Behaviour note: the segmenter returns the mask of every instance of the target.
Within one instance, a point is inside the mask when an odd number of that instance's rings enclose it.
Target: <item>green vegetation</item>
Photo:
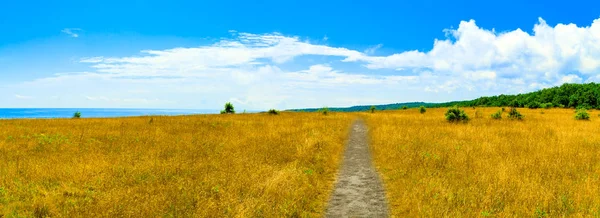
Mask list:
[[[534,101],[532,102],[531,102],[526,106],[530,109],[536,109],[541,107],[541,104],[539,102],[535,101]]]
[[[373,113],[375,112],[376,108],[375,106],[371,106],[369,109],[370,112]]]
[[[586,84],[564,84],[560,86],[544,89],[537,91],[524,94],[510,95],[504,95],[485,97],[481,97],[473,100],[452,102],[444,103],[436,105],[436,107],[445,107],[455,105],[466,107],[469,106],[485,106],[502,107],[506,106],[515,107],[541,108],[558,107],[565,107],[576,108],[582,106],[589,108],[596,108],[600,109],[600,84],[592,83]]]
[[[330,110],[326,107],[323,108],[318,111],[320,112],[324,115],[328,115],[329,111]]]
[[[540,108],[546,108],[557,107],[562,108],[566,107],[573,108],[584,107],[588,109],[600,109],[600,84],[592,83],[586,84],[564,84],[560,86],[548,88],[533,92],[523,94],[511,95],[502,95],[485,97],[481,97],[476,99],[463,101],[457,101],[442,103],[427,103],[421,102],[401,103],[381,105],[376,105],[378,110],[395,110],[399,108],[403,109],[410,108],[416,108],[422,105],[428,108],[433,108],[450,107],[456,105],[462,107],[473,107],[477,106],[488,107],[517,107]],[[345,108],[331,108],[332,111],[348,112],[363,111],[369,110],[370,106],[354,106]],[[317,111],[320,109],[295,109],[294,111],[298,111],[305,110],[309,112]]]
[[[502,110],[500,110],[496,112],[491,115],[492,118],[495,119],[501,119],[502,117]]]
[[[553,107],[553,103],[543,103],[545,104],[540,104],[540,108],[548,109]]]
[[[588,112],[586,111],[588,110],[582,109],[578,109],[576,110],[575,119],[578,120],[589,120],[590,118],[590,116]]]
[[[274,115],[278,115],[279,113],[279,111],[275,109],[270,109],[268,112],[268,114]]]
[[[419,111],[421,114],[425,113],[426,112],[426,108],[424,106],[420,106]]]
[[[80,118],[81,118],[81,112],[78,111],[73,114],[73,118],[77,118],[75,119]]]
[[[445,114],[445,118],[450,122],[457,122],[461,121],[466,122],[470,119],[469,118],[465,112],[457,106],[456,106],[449,108]]]
[[[518,120],[522,120],[524,116],[519,112],[517,110],[515,107],[512,107],[509,112],[508,114],[508,118],[511,119],[516,120],[514,119]]]
[[[224,110],[223,110],[219,113],[224,114],[235,114],[234,106],[229,102],[227,102],[224,107]]]
[[[402,106],[401,109],[404,110],[408,109],[409,108],[405,105],[406,106]]]

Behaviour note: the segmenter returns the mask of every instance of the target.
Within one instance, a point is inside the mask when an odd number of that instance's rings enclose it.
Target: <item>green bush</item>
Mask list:
[[[235,113],[234,106],[229,102],[227,102],[224,107],[224,110],[221,111],[221,114],[233,114]]]
[[[587,110],[591,109],[591,106],[590,106],[586,104],[581,104],[583,105],[580,105],[576,107],[576,111],[579,110]]]
[[[590,118],[590,116],[588,112],[586,111],[588,110],[583,109],[579,109],[576,111],[575,118],[577,120],[589,120]]]
[[[371,113],[374,113],[376,109],[376,107],[375,106],[371,106],[369,110]]]
[[[532,102],[531,102],[526,106],[531,109],[535,109],[540,108],[541,104],[539,102],[536,101]]]
[[[515,107],[512,107],[509,112],[508,114],[508,118],[511,119],[522,120],[524,116],[519,112],[517,110]]]
[[[469,118],[465,112],[456,106],[453,107],[449,108],[445,115],[446,120],[450,122],[460,122],[458,121],[466,122],[470,119]]]
[[[401,109],[404,110],[408,109],[408,107],[406,106],[402,106]]]
[[[274,115],[278,115],[279,113],[280,112],[274,109],[270,109],[268,112],[268,114]]]
[[[491,117],[494,119],[501,119],[502,117],[502,110],[501,110],[497,111],[498,112],[492,114]]]
[[[323,115],[328,115],[329,111],[330,110],[326,107],[323,108],[319,110]]]
[[[78,119],[76,118],[81,118],[81,112],[78,111],[73,114],[73,118]]]
[[[501,109],[502,112],[505,112],[505,108],[503,106]]]
[[[419,111],[421,114],[425,113],[426,112],[426,108],[424,106],[420,106]]]
[[[545,104],[541,104],[540,107],[546,109],[552,108],[553,106],[553,104],[551,103],[543,103]]]

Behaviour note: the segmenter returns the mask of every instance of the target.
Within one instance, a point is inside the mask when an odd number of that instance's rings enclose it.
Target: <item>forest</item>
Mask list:
[[[418,102],[400,103],[381,105],[375,105],[376,110],[396,110],[424,106],[430,108],[448,107],[452,106],[469,107],[523,107],[535,109],[536,108],[550,108],[554,107],[563,108],[573,108],[600,109],[600,84],[595,83],[579,84],[564,83],[563,85],[544,89],[528,93],[512,95],[507,95],[503,94],[496,96],[486,96],[471,100],[461,101],[455,101],[440,103],[432,103]],[[328,108],[329,111],[347,112],[362,111],[366,111],[370,109],[371,105],[363,105],[348,107]],[[289,111],[297,111],[312,112],[322,110],[324,108],[311,108],[309,109],[294,109]]]
[[[569,108],[584,108],[589,109],[593,108],[597,109],[600,108],[600,103],[598,99],[600,95],[600,84],[593,83],[581,84],[571,84],[565,83],[563,85],[523,94],[511,95],[504,95],[481,97],[473,100],[442,103],[433,105],[433,107],[444,107],[456,105],[464,107],[480,106],[501,107],[516,107],[539,108],[548,108],[552,107]]]

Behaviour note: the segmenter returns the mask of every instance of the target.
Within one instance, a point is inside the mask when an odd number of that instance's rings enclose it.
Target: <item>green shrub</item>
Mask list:
[[[512,107],[509,112],[508,114],[508,118],[511,119],[522,120],[524,116],[519,112],[517,110],[515,107]]]
[[[326,107],[323,108],[319,110],[323,115],[328,115],[329,111],[330,110]]]
[[[501,119],[502,117],[502,110],[501,110],[497,111],[498,112],[492,114],[491,117],[494,119]]]
[[[268,112],[268,114],[274,115],[278,115],[279,113],[280,112],[274,109],[270,109]]]
[[[540,107],[546,109],[552,108],[553,107],[553,103],[543,103],[545,104],[541,104]]]
[[[424,106],[420,106],[419,111],[421,114],[425,113],[426,112],[426,108]]]
[[[503,106],[501,109],[502,112],[505,112],[505,108]]]
[[[408,109],[408,107],[406,106],[402,106],[401,109],[404,110]]]
[[[369,110],[371,113],[374,113],[376,109],[376,107],[375,106],[371,106]]]
[[[531,109],[536,109],[541,107],[539,106],[541,106],[539,102],[535,101],[531,102],[526,106]]]
[[[229,102],[227,102],[224,107],[224,110],[221,111],[221,114],[233,114],[235,113],[234,106]]]
[[[81,118],[81,112],[78,111],[73,114],[73,118],[78,119],[76,118]]]
[[[576,111],[579,110],[587,110],[592,109],[590,108],[592,107],[587,104],[584,104],[580,105],[576,107]]]
[[[458,121],[466,122],[470,119],[469,118],[465,112],[456,106],[453,107],[449,108],[445,115],[446,120],[450,122],[460,122]]]
[[[576,111],[575,118],[577,120],[589,120],[590,118],[590,116],[588,112],[586,111],[588,110],[583,109],[579,109]]]

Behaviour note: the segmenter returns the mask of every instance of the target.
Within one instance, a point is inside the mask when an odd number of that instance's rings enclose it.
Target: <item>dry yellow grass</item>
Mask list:
[[[279,115],[255,114],[94,119],[4,120],[0,120],[0,217],[29,216],[88,217],[115,217],[128,216],[143,217],[172,216],[217,217],[250,217],[321,216],[332,186],[352,117],[348,114],[337,113],[326,116],[315,113],[283,113]]]
[[[374,161],[383,178],[393,215],[400,217],[464,217],[487,216],[514,217],[553,216],[600,216],[600,119],[597,111],[591,111],[591,121],[575,121],[573,109],[519,109],[526,118],[522,121],[507,120],[505,112],[503,120],[494,120],[489,116],[500,108],[466,108],[465,110],[472,119],[468,124],[454,124],[446,122],[444,118],[445,109],[428,109],[425,114],[419,114],[417,109],[363,115],[369,124]],[[478,110],[481,117],[474,116]]]

